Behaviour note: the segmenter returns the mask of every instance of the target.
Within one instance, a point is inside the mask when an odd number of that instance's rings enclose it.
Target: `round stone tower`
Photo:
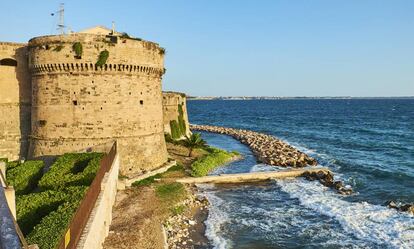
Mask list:
[[[121,158],[121,174],[131,176],[158,167],[167,161],[167,155],[163,129],[161,78],[164,72],[163,60],[165,51],[158,44],[122,36],[117,36],[76,33],[75,34],[37,37],[29,40],[29,66],[32,78],[32,133],[29,152],[30,157],[60,154],[75,151],[114,140],[118,141]]]

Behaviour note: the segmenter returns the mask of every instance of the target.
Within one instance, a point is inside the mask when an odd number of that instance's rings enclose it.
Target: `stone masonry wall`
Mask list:
[[[35,38],[29,41],[30,56],[29,65],[32,74],[32,135],[29,152],[31,157],[35,157],[60,154],[111,141],[118,140],[121,162],[120,173],[129,176],[150,170],[161,165],[167,161],[167,154],[165,145],[162,108],[161,79],[164,72],[163,61],[163,50],[155,43],[124,38],[79,33],[62,36],[47,36]],[[95,64],[100,54],[104,50],[109,51],[109,57],[104,66],[98,68]],[[72,47],[75,42],[81,42],[83,50],[81,57],[77,56]]]
[[[164,126],[164,132],[168,134],[171,134],[171,121],[175,121],[174,120],[178,122],[179,114],[179,105],[181,105],[183,112],[183,118],[185,123],[186,131],[185,135],[188,136],[192,135],[190,130],[188,118],[186,102],[186,96],[184,93],[172,92],[163,92],[163,104]]]
[[[10,160],[16,160],[22,158],[26,158],[28,146],[28,136],[30,132],[31,87],[30,76],[27,63],[27,44],[0,42],[0,158],[7,158]]]

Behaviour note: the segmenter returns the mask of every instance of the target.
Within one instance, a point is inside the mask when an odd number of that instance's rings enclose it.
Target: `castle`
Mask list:
[[[73,34],[34,37],[26,44],[4,42],[0,43],[0,158],[4,157],[13,160],[24,158],[34,158],[58,155],[117,140],[121,157],[120,174],[129,176],[159,167],[168,161],[164,132],[171,133],[176,121],[185,129],[182,135],[189,134],[188,121],[184,95],[177,93],[166,93],[162,95],[161,81],[164,73],[164,56],[165,50],[155,43],[131,37],[124,33],[119,33],[100,26]]]

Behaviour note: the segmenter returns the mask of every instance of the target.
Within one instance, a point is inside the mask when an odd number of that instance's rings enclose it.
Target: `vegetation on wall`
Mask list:
[[[64,46],[60,44],[56,46],[53,50],[53,51],[57,52],[61,51],[64,47]]]
[[[106,62],[109,57],[109,51],[105,50],[103,51],[101,51],[99,55],[98,60],[96,63],[96,66],[103,66]]]
[[[166,49],[162,47],[159,48],[159,53],[160,55],[164,55],[166,53]]]
[[[123,32],[120,37],[121,38],[130,39],[139,41],[143,41],[142,40],[141,38],[133,37],[129,36],[129,34],[125,32]]]
[[[76,57],[75,55],[75,58],[80,59],[82,57],[83,49],[82,44],[79,42],[77,42],[73,44],[72,48],[75,53]]]
[[[175,120],[171,120],[170,123],[171,135],[172,139],[179,139],[181,136],[181,130],[180,130],[178,122]]]
[[[179,114],[178,116],[178,120],[179,121],[175,120],[170,121],[171,138],[175,140],[184,137],[186,137],[187,133],[186,122],[185,124],[183,107],[180,103],[178,106],[178,110]]]
[[[186,125],[184,120],[184,116],[183,107],[180,103],[178,106],[179,117],[178,115],[178,122],[181,134],[181,135],[186,136]]]
[[[234,157],[239,155],[239,153],[235,152],[227,152],[227,151],[215,148],[210,147],[206,150],[210,153],[202,157],[197,160],[191,165],[192,171],[191,175],[195,177],[205,176],[212,170],[230,161]]]
[[[6,178],[7,184],[13,186],[15,190],[17,195],[24,194],[28,193],[37,187],[37,183],[42,176],[42,172],[44,167],[43,161],[27,161],[23,163],[17,162],[11,162],[7,163]]]

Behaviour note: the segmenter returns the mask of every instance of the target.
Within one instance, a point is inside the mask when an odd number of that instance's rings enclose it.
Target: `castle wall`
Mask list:
[[[7,158],[10,160],[16,160],[22,158],[26,158],[28,146],[28,136],[30,132],[31,87],[30,76],[27,61],[27,45],[18,43],[9,43],[1,42],[0,45],[0,158]]]
[[[184,93],[172,92],[163,92],[163,102],[164,128],[164,132],[171,135],[172,134],[171,129],[171,122],[176,120],[179,124],[179,119],[180,113],[179,106],[180,104],[183,112],[183,118],[185,126],[185,133],[182,137],[191,135],[191,131],[190,131],[188,118],[186,100],[186,96]]]
[[[32,75],[32,138],[30,142],[30,156],[35,157],[60,154],[108,142],[117,139],[121,158],[120,174],[129,176],[141,173],[159,166],[167,161],[167,155],[164,137],[162,107],[161,78],[164,72],[163,63],[163,50],[156,43],[120,38],[115,42],[108,37],[100,35],[82,34],[77,33],[63,36],[48,36],[35,38],[29,41],[30,54],[29,65]],[[105,66],[99,67],[95,65],[100,54],[104,49],[110,53]],[[83,50],[81,57],[77,56],[72,47],[75,42],[81,42]]]

